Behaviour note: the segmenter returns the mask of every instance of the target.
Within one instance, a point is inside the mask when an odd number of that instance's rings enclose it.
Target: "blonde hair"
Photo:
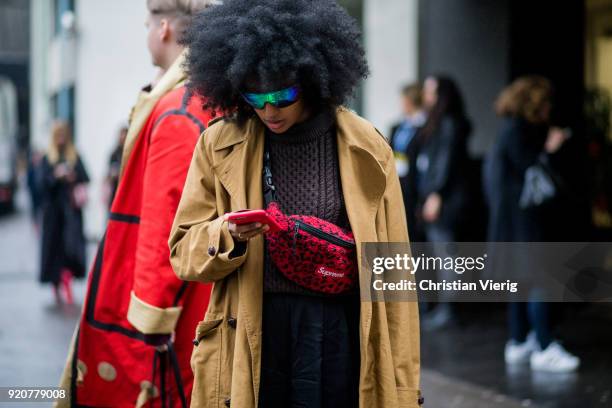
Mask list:
[[[71,166],[75,165],[77,161],[77,152],[72,141],[72,136],[70,126],[66,121],[57,120],[52,124],[51,138],[47,153],[47,158],[51,165],[58,162],[62,156],[58,144],[58,139],[63,133],[66,138],[66,143],[62,151],[64,160]]]
[[[500,94],[495,103],[495,109],[498,115],[503,116],[520,117],[531,123],[543,123],[548,121],[545,106],[551,103],[553,90],[551,82],[547,79],[540,76],[533,75],[531,76],[524,76],[517,79],[504,89]]]
[[[147,6],[151,15],[156,16],[164,16],[168,18],[172,21],[175,28],[179,34],[179,38],[182,36],[196,14],[210,6],[221,3],[220,0],[147,0]]]
[[[187,16],[192,16],[204,9],[210,6],[222,3],[218,0],[147,0],[147,8],[152,14],[175,13],[181,14]]]

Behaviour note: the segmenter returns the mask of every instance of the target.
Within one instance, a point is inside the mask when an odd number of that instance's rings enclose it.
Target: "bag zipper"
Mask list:
[[[294,241],[294,247],[299,229],[301,229],[310,234],[314,236],[327,241],[331,243],[345,248],[352,249],[355,247],[355,243],[341,238],[321,230],[315,227],[303,222],[298,220],[294,220],[295,224]]]

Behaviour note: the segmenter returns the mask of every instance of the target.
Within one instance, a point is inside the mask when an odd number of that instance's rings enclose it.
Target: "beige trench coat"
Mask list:
[[[224,407],[229,405],[240,408],[257,407],[260,380],[261,332],[263,285],[263,237],[259,236],[249,241],[246,253],[236,257],[230,257],[234,242],[222,217],[224,213],[244,209],[262,208],[262,172],[264,129],[259,119],[252,119],[242,128],[227,121],[221,121],[208,128],[196,147],[169,241],[172,265],[180,279],[215,283],[205,318],[197,327],[196,341],[191,363],[195,376],[192,407]],[[408,242],[408,237],[403,201],[392,152],[387,142],[370,123],[344,108],[337,110],[337,133],[340,176],[348,219],[357,242]],[[415,408],[419,406],[419,380],[420,364],[418,306],[413,302],[362,302],[360,318],[360,408]],[[360,244],[357,257],[361,263]]]

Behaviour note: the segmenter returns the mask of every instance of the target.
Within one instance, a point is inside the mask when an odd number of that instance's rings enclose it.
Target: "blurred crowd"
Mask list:
[[[453,78],[434,74],[421,83],[409,84],[402,89],[402,109],[405,117],[390,131],[390,142],[395,153],[397,171],[402,185],[411,242],[448,242],[484,240],[490,242],[519,242],[580,241],[586,238],[579,222],[565,221],[569,218],[579,219],[582,210],[580,194],[562,174],[569,164],[579,162],[579,152],[570,150],[571,129],[558,127],[552,118],[554,104],[552,83],[541,76],[522,76],[502,90],[492,106],[501,119],[498,135],[482,166],[481,178],[474,170],[467,149],[471,128],[461,92]],[[579,365],[579,359],[571,354],[554,338],[549,304],[539,301],[535,293],[530,303],[509,303],[508,322],[510,337],[505,350],[505,359],[508,364],[530,361],[532,369],[557,372],[574,371]],[[422,304],[422,329],[437,330],[457,322],[455,308],[448,298],[440,298],[436,305]],[[451,274],[455,272],[441,270],[440,274]]]

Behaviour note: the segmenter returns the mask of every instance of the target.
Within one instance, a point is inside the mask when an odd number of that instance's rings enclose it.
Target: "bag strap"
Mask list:
[[[179,362],[171,339],[165,345],[165,349],[156,349],[154,354],[152,384],[156,384],[157,368],[159,364],[160,378],[160,395],[162,408],[174,406],[173,405],[170,400],[171,394],[167,388],[166,390],[166,377],[168,374],[169,367],[174,377],[176,383],[178,394],[182,408],[187,408],[187,404],[186,397],[181,375]]]
[[[264,190],[264,203],[266,207],[272,202],[276,202],[276,189],[273,183],[272,178],[272,171],[271,160],[268,141],[268,136],[266,135],[264,139],[264,150],[263,169],[262,174]]]
[[[187,408],[186,396],[183,385],[182,380],[178,359],[174,348],[170,340],[168,343],[168,352],[177,387],[179,396],[181,403],[181,407]]]

